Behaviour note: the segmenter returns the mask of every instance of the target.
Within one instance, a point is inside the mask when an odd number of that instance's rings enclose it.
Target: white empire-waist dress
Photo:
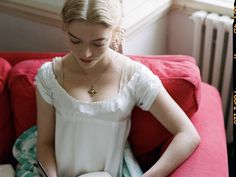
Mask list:
[[[74,177],[86,173],[100,171],[106,171],[113,177],[122,177],[123,150],[130,130],[131,123],[130,119],[132,110],[134,106],[138,106],[144,110],[149,110],[149,109],[156,97],[162,84],[159,78],[155,75],[145,66],[128,58],[126,63],[132,64],[132,74],[131,79],[127,79],[128,67],[123,67],[122,71],[121,84],[122,86],[118,94],[114,97],[108,100],[93,102],[89,103],[80,101],[69,95],[61,86],[55,78],[52,66],[52,62],[47,62],[42,65],[36,76],[36,84],[40,94],[47,103],[54,105],[56,113],[55,144],[55,151],[57,167],[59,177]]]

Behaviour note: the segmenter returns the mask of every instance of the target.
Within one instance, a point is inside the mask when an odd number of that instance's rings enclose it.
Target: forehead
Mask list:
[[[105,26],[106,25],[98,24],[94,24],[87,22],[75,21],[73,21],[67,25],[66,29],[71,33],[77,37],[81,39],[92,39],[102,37],[104,37],[109,38],[113,31],[113,29]]]

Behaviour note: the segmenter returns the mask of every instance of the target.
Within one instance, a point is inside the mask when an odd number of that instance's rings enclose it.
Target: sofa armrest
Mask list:
[[[221,101],[218,91],[210,85],[203,83],[202,86],[202,97],[199,109],[194,115],[191,119],[193,123],[198,131],[201,137],[201,142],[199,146],[189,158],[170,175],[170,177],[214,177],[229,177],[228,168],[227,151],[223,117]]]

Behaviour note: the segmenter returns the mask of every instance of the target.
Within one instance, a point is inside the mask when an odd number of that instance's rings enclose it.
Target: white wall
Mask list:
[[[35,22],[14,16],[8,15],[9,14],[0,13],[0,50],[4,51],[61,51],[65,51],[66,47],[64,41],[64,36],[62,30],[58,28],[43,24]]]
[[[0,21],[2,25],[0,27],[0,50],[3,51],[53,51],[58,52],[67,50],[65,43],[63,32],[58,28],[51,26],[32,21],[4,13],[0,13]],[[145,27],[134,35],[127,39],[124,45],[124,54],[162,54],[166,53],[166,21],[167,17],[162,17],[153,23]]]
[[[172,54],[181,54],[192,55],[193,27],[193,22],[186,13],[178,11],[172,10],[169,14],[160,18],[151,24],[145,27],[137,33],[127,38],[123,48],[125,54]],[[67,50],[65,45],[63,33],[59,28],[35,22],[12,15],[9,15],[4,13],[0,13],[0,21],[2,25],[0,25],[0,50],[15,51],[65,51]]]
[[[188,17],[191,16],[183,12],[173,10],[168,13],[168,15],[164,16],[138,34],[131,38],[127,42],[124,46],[124,52],[130,54],[175,54],[188,55],[192,56],[193,44],[193,21]]]
[[[193,22],[186,13],[178,11],[171,11],[168,16],[168,20],[167,37],[167,53],[170,54],[179,54],[192,55],[193,45]]]
[[[4,51],[67,51],[65,44],[64,37],[62,32],[59,28],[37,22],[20,17],[3,13],[0,12],[0,21],[2,25],[0,27],[0,50]],[[167,32],[167,17],[164,13],[159,15],[160,17],[154,20],[148,21],[146,26],[141,26],[140,28],[136,28],[132,34],[129,34],[124,45],[124,54],[165,54],[167,50],[166,48],[167,44],[166,42]],[[31,2],[35,0],[28,0],[24,3]],[[137,3],[140,5],[144,0],[138,0],[141,2]],[[129,7],[132,5],[126,5]]]
[[[164,54],[167,52],[166,45],[167,47],[167,39],[166,41],[167,33],[167,18],[168,17],[164,16],[163,17],[159,19],[152,24],[146,27],[140,32],[135,35],[134,35],[129,38],[127,38],[126,42],[124,45],[123,49],[125,54],[147,55]]]

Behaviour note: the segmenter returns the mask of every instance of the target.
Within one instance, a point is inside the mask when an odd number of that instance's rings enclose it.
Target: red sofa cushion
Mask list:
[[[205,83],[202,83],[201,86],[202,99],[201,100],[199,109],[192,117],[192,121],[198,131],[201,138],[201,142],[199,146],[189,159],[182,165],[177,168],[170,176],[171,177],[218,177],[229,177],[228,168],[227,151],[225,131],[224,126],[224,118],[222,108],[221,98],[218,91],[213,87]],[[167,143],[165,147],[169,144]],[[166,150],[164,148],[162,151]]]
[[[35,88],[34,79],[38,69],[45,61],[50,60],[48,59],[43,59],[39,60],[33,59],[35,60],[29,60],[23,61],[15,65],[12,69],[9,75],[9,84],[8,82],[10,92],[11,94],[11,104],[14,115],[14,125],[16,134],[16,138],[17,137],[27,129],[36,124],[36,109]]]
[[[7,82],[8,74],[11,69],[11,65],[4,59],[0,57],[0,92],[1,94],[4,89],[6,84],[5,83]]]
[[[57,52],[59,53],[53,52],[27,52],[29,51],[24,52],[20,51],[21,52],[5,52],[1,51],[0,53],[0,57],[4,58],[5,59],[13,66],[22,61],[26,60],[35,59],[40,59],[51,58],[55,56],[61,56],[65,55],[65,52]]]
[[[14,132],[12,120],[11,116],[10,99],[9,93],[7,87],[7,85],[8,75],[11,68],[10,64],[5,60],[2,58],[0,58],[0,164],[4,163],[9,162],[10,157],[9,154],[11,153],[11,149],[14,141]]]
[[[134,56],[130,57],[141,62],[150,68],[153,72],[159,76],[162,82],[169,93],[190,118],[198,109],[200,98],[201,93],[200,88],[201,82],[199,68],[195,65],[195,61],[193,58],[186,56],[156,56],[154,57],[150,56],[146,57]],[[150,167],[149,164],[152,164],[154,159],[156,161],[158,154],[158,147],[164,143],[171,135],[149,112],[145,112],[138,108],[135,108],[132,114],[131,125],[131,129],[129,137],[129,141],[131,145],[135,155],[141,165]]]
[[[166,55],[164,56],[129,56],[133,59],[142,63],[152,70],[153,73],[159,76],[162,82],[169,93],[174,99],[181,107],[186,113],[190,117],[197,111],[200,100],[201,95],[200,89],[201,81],[199,69],[195,63],[195,59],[189,56],[179,55]]]

